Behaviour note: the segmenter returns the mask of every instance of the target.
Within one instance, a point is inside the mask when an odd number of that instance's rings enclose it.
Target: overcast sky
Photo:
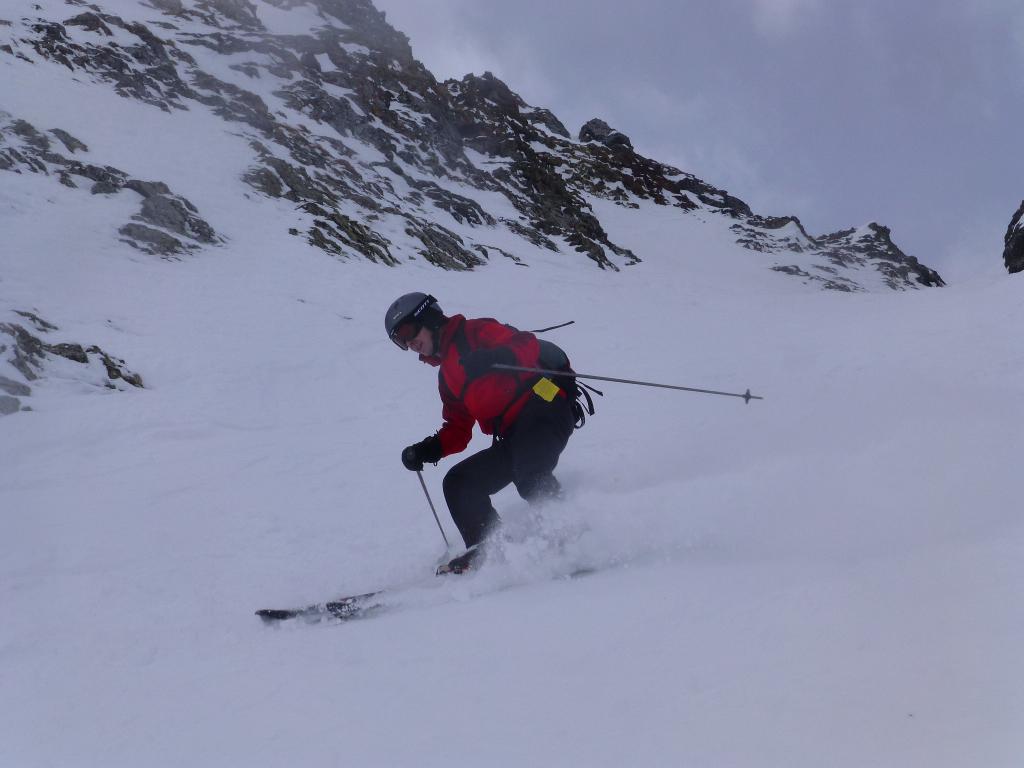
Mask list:
[[[733,193],[763,215],[797,215],[813,235],[876,221],[891,227],[896,245],[954,279],[1000,266],[1004,233],[1024,194],[1024,0],[632,0],[374,0],[392,25],[409,35],[414,53],[439,79],[492,71],[531,104],[550,108],[575,136],[583,122],[597,116],[630,136],[639,153],[673,164]]]

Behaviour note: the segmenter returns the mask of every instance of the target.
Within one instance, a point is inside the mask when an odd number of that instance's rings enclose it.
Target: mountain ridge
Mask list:
[[[158,0],[113,14],[96,4],[47,2],[45,15],[7,22],[8,40],[0,51],[26,64],[49,60],[162,111],[206,108],[241,132],[254,157],[242,179],[258,194],[295,203],[297,216],[281,224],[314,246],[340,258],[363,258],[393,267],[412,255],[446,269],[474,269],[497,255],[525,263],[511,248],[487,246],[484,231],[503,228],[525,242],[555,252],[581,253],[602,269],[615,270],[638,263],[643,257],[611,239],[587,200],[599,197],[627,207],[652,204],[728,217],[740,246],[774,256],[767,267],[828,289],[855,291],[867,288],[861,271],[875,272],[889,289],[943,286],[941,276],[895,246],[888,228],[875,224],[814,237],[793,217],[759,217],[743,201],[693,175],[640,155],[626,136],[598,119],[586,123],[575,140],[551,110],[531,106],[492,73],[439,82],[413,55],[408,36],[393,28],[369,0],[265,0],[258,5],[244,0]],[[144,198],[144,211],[119,230],[124,240],[149,253],[174,258],[217,244],[219,235],[187,199],[164,188]],[[93,180],[93,195],[128,187],[132,171],[80,163],[40,145],[35,136],[56,132],[74,139],[74,126],[35,126],[12,114],[7,129],[0,132],[0,169],[54,174],[66,186],[78,175]],[[510,206],[482,205],[479,194],[498,193]]]

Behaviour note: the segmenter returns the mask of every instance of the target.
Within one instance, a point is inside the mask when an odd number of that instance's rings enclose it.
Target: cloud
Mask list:
[[[753,0],[753,18],[756,29],[764,35],[774,37],[785,37],[795,32],[806,20],[810,15],[817,12],[821,6],[821,0]]]
[[[468,74],[480,75],[490,72],[505,82],[533,106],[551,106],[557,92],[550,71],[544,68],[545,62],[538,54],[536,41],[521,28],[497,29],[486,6],[476,6],[477,0],[436,0],[430,4],[418,0],[375,0],[375,5],[386,13],[389,23],[409,35],[413,52],[439,80],[459,79]]]
[[[377,0],[376,7],[385,12],[388,23],[409,35],[414,56],[424,62],[438,79],[457,78],[471,72],[478,73],[495,68],[497,59],[484,43],[480,42],[468,23],[462,1],[458,0],[425,4],[408,0]]]

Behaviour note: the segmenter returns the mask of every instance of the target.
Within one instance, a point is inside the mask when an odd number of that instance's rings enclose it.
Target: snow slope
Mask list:
[[[1022,306],[1011,281],[907,294],[823,295],[753,269],[738,288],[743,257],[704,227],[663,210],[619,213],[618,233],[646,262],[617,276],[551,263],[527,269],[502,261],[470,275],[338,263],[261,232],[259,217],[215,255],[175,264],[81,249],[72,270],[58,230],[40,241],[20,240],[35,259],[4,259],[5,301],[32,296],[46,317],[117,351],[145,374],[148,390],[108,393],[54,379],[37,388],[33,412],[6,417],[1,427],[2,583],[0,762],[6,765],[444,764],[466,758],[481,764],[930,765],[1016,766],[1022,752],[1021,522],[1015,488],[1024,358],[1006,329],[1019,326]],[[434,372],[389,345],[380,329],[381,312],[395,294],[429,289],[450,309],[535,327],[575,318],[558,336],[581,371],[763,394],[761,403],[608,385],[597,415],[574,438],[559,470],[571,499],[545,512],[546,529],[587,528],[561,555],[545,549],[547,533],[529,534],[490,572],[439,584],[403,612],[345,626],[264,628],[251,611],[416,579],[429,571],[443,548],[417,482],[397,462],[400,449],[438,426]],[[584,580],[549,580],[578,563],[611,567]],[[507,492],[497,502],[511,525],[526,519],[524,504]],[[447,461],[427,475],[436,501]]]
[[[143,256],[113,234],[135,206],[66,188],[34,174],[0,174],[0,321],[19,321],[9,310],[30,310],[58,326],[48,341],[87,340],[122,358],[147,381],[145,390],[112,391],[64,366],[33,386],[32,409],[0,420],[0,766],[41,766],[488,765],[1017,766],[1024,754],[1024,616],[1020,594],[1024,539],[1015,471],[1022,451],[1024,356],[1014,335],[1024,312],[1016,283],[983,279],[929,291],[827,294],[763,268],[765,255],[739,248],[723,220],[645,204],[634,210],[591,200],[610,236],[644,260],[615,275],[538,248],[523,266],[502,258],[473,273],[442,272],[419,261],[392,268],[331,259],[274,226],[287,204],[212,186],[245,170],[237,144],[198,114],[157,115],[145,107],[66,82],[59,101],[23,99],[17,110],[45,128],[67,126],[105,161],[143,178],[165,179],[202,209],[227,243],[176,263]],[[492,567],[472,576],[428,583],[394,613],[342,626],[263,627],[252,610],[422,580],[445,553],[419,484],[399,463],[399,450],[440,425],[434,371],[395,349],[382,334],[382,313],[396,294],[428,290],[449,310],[535,328],[574,318],[576,325],[552,334],[580,371],[764,395],[758,402],[607,384],[596,415],[572,440],[558,471],[570,497],[532,524],[525,504],[506,490],[495,501],[517,538]],[[159,152],[106,133],[112,111],[158,138]],[[425,474],[436,503],[449,458]],[[173,159],[187,150],[202,174],[187,174]],[[599,569],[583,579],[559,578],[580,565]]]

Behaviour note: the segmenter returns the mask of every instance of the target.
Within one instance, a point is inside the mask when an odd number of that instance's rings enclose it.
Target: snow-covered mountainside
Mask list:
[[[1009,225],[1004,239],[1005,245],[1003,256],[1005,266],[1010,273],[1014,273],[1024,271],[1024,201],[1014,215]]]
[[[0,9],[0,412],[0,766],[580,765],[1016,767],[1024,750],[1024,612],[1020,611],[1024,534],[1018,499],[1024,359],[1012,330],[1024,322],[1018,286],[1005,278],[917,291],[939,277],[898,252],[881,224],[811,238],[795,219],[759,217],[721,190],[633,153],[628,137],[595,120],[574,141],[549,112],[529,107],[491,76],[439,84],[412,59],[407,40],[366,3],[150,0],[150,4],[41,1]],[[436,372],[384,338],[383,311],[398,294],[430,291],[446,310],[536,328],[577,321],[551,334],[581,372],[764,396],[760,402],[607,383],[588,424],[573,436],[557,470],[568,498],[534,511],[509,488],[494,497],[508,536],[486,568],[465,577],[433,579],[433,565],[447,554],[418,479],[400,465],[400,450],[440,426]],[[346,625],[263,627],[252,611],[410,583],[400,610]],[[449,540],[458,536],[443,505],[442,476],[464,453],[423,472]]]
[[[242,0],[160,0],[151,4],[62,2],[51,0],[7,17],[0,54],[7,57],[9,81],[30,80],[29,70],[57,66],[65,79],[107,90],[166,113],[197,112],[218,117],[206,130],[231,133],[248,157],[241,175],[252,192],[293,202],[295,210],[277,224],[333,254],[391,264],[416,256],[448,268],[472,268],[494,257],[519,258],[524,241],[552,251],[583,253],[602,267],[615,269],[644,258],[610,237],[589,202],[595,197],[633,208],[646,200],[687,212],[724,216],[742,246],[770,254],[764,265],[841,291],[869,288],[879,281],[892,288],[941,285],[939,276],[896,248],[886,228],[874,225],[812,238],[794,217],[757,217],[744,202],[686,173],[636,154],[628,139],[598,120],[585,125],[576,141],[550,110],[529,106],[505,84],[489,74],[440,83],[413,57],[407,37],[390,27],[368,0],[267,0],[256,5]],[[138,181],[139,168],[111,166],[116,159],[80,140],[81,119],[70,119],[64,125],[37,124],[15,109],[0,127],[0,169],[37,172],[89,194],[116,195],[127,189],[142,197],[142,209],[118,230],[122,238],[144,250],[174,256],[222,241],[217,232],[184,196],[155,179]],[[508,249],[492,245],[503,233],[513,233]],[[164,130],[181,130],[171,118]],[[106,126],[130,132],[131,125]]]
[[[558,254],[581,270],[591,263],[612,271],[640,262],[647,254],[611,236],[597,201],[633,210],[658,206],[709,224],[738,246],[764,255],[758,266],[824,289],[847,291],[944,285],[939,276],[893,244],[889,229],[874,223],[819,237],[809,236],[797,218],[756,216],[744,202],[694,176],[637,154],[628,138],[598,119],[586,123],[576,140],[549,110],[532,107],[491,74],[440,83],[413,57],[409,42],[366,0],[268,0],[255,5],[244,0],[92,4],[71,0],[48,0],[0,17],[0,64],[4,65],[0,107],[0,178],[10,194],[26,185],[44,197],[19,194],[5,214],[25,227],[45,204],[47,220],[89,208],[89,226],[103,230],[90,247],[114,254],[123,243],[145,254],[171,259],[209,254],[238,240],[253,218],[265,216],[260,200],[280,201],[269,215],[276,229],[341,259],[358,258],[389,266],[420,260],[448,269],[466,270],[499,258],[530,266],[538,250]],[[1,307],[10,316],[0,326],[7,362],[30,381],[18,382],[6,372],[1,413],[16,412],[34,375],[23,360],[52,361],[54,348],[36,332],[53,325],[52,315],[33,309],[41,294]],[[82,353],[63,357],[94,366],[113,359],[88,340],[69,339]],[[34,329],[9,313],[37,316]],[[39,175],[46,183],[30,185],[28,175]],[[127,379],[116,377],[102,383],[118,386]]]

